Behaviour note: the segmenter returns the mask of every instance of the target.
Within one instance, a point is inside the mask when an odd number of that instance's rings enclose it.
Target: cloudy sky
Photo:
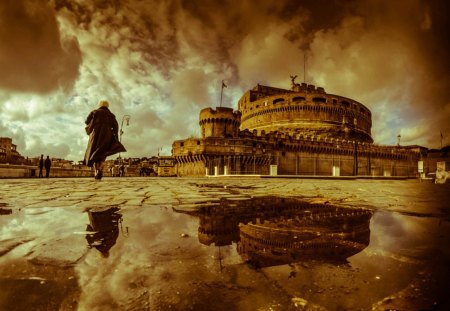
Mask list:
[[[443,145],[450,144],[450,62],[448,6],[445,0],[353,0],[239,0],[1,0],[0,6],[0,136],[12,137],[22,155],[33,157],[42,153],[77,161],[83,158],[87,137],[84,132],[84,120],[100,99],[107,99],[120,124],[124,115],[131,115],[129,126],[124,125],[123,141],[130,157],[155,156],[160,148],[169,155],[173,140],[199,135],[198,114],[201,108],[219,105],[221,80],[226,80],[223,105],[235,108],[240,95],[258,83],[285,88],[290,88],[289,75],[296,74],[303,79],[303,58],[307,58],[306,82],[325,87],[326,92],[353,98],[371,109],[373,116],[372,138],[379,144],[395,144],[400,133],[402,144],[418,144],[433,148],[440,147],[440,131],[444,136]]]

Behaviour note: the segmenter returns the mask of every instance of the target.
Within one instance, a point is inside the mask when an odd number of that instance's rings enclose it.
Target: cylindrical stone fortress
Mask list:
[[[238,136],[240,123],[241,114],[239,111],[235,111],[231,108],[223,107],[216,107],[216,111],[211,108],[205,108],[200,111],[199,123],[201,128],[201,132],[202,138],[211,137],[225,137],[232,138]]]
[[[238,108],[242,114],[240,130],[257,130],[258,134],[278,131],[289,135],[296,134],[319,136],[330,138],[343,138],[361,142],[367,142],[372,143],[371,130],[372,123],[370,110],[359,102],[345,97],[326,93],[323,88],[303,83],[293,85],[291,90],[258,85],[244,94],[239,101]]]

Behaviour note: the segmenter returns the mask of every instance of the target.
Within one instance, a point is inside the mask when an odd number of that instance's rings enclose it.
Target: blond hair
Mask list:
[[[105,100],[101,100],[98,104],[99,107],[109,107],[109,102]]]

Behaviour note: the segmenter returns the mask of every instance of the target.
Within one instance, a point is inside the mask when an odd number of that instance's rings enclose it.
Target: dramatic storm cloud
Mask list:
[[[84,119],[100,99],[107,99],[121,126],[124,115],[131,115],[129,126],[124,122],[122,139],[128,150],[127,156],[136,157],[156,155],[160,148],[168,155],[173,140],[199,135],[198,114],[201,108],[219,105],[221,80],[226,80],[223,105],[236,108],[237,101],[244,92],[258,83],[286,88],[290,86],[289,75],[295,74],[304,79],[303,61],[306,54],[306,81],[324,87],[327,92],[349,97],[362,103],[371,109],[373,116],[373,136],[376,143],[393,144],[401,133],[401,144],[418,144],[433,148],[440,146],[440,133],[444,134],[444,144],[450,143],[450,73],[448,29],[448,5],[443,1],[406,0],[402,1],[373,0],[359,1],[209,1],[191,0],[144,1],[134,0],[111,1],[93,0],[5,0],[0,3],[0,114],[0,136],[12,137],[22,155],[36,156],[42,153],[74,160],[82,159],[87,140],[84,130]]]
[[[0,47],[0,66],[2,74],[0,76],[0,86],[4,89],[10,91],[20,91],[38,93],[47,93],[56,89],[70,89],[78,75],[78,68],[81,62],[81,53],[76,38],[60,34],[54,11],[42,1],[23,1],[4,0],[0,6],[0,39],[2,43]]]

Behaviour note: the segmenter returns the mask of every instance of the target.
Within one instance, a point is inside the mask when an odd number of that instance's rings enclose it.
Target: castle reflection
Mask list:
[[[88,213],[90,224],[88,224],[86,229],[89,233],[86,235],[86,239],[90,248],[96,248],[104,257],[108,257],[110,250],[115,244],[119,234],[119,223],[122,218],[122,214],[118,213],[119,209],[117,206],[105,206],[103,207],[95,207],[89,210]]]
[[[255,267],[263,267],[290,263],[298,261],[315,260],[337,263],[345,262],[347,258],[361,251],[368,246],[370,239],[370,232],[369,225],[372,214],[370,210],[359,208],[340,207],[327,204],[312,204],[293,198],[262,197],[239,201],[222,199],[218,205],[200,205],[196,211],[184,211],[173,209],[178,212],[185,213],[199,217],[200,223],[198,230],[198,236],[200,243],[207,245],[215,244],[217,246],[231,245],[234,241],[237,245],[237,250],[245,262],[251,263]]]

